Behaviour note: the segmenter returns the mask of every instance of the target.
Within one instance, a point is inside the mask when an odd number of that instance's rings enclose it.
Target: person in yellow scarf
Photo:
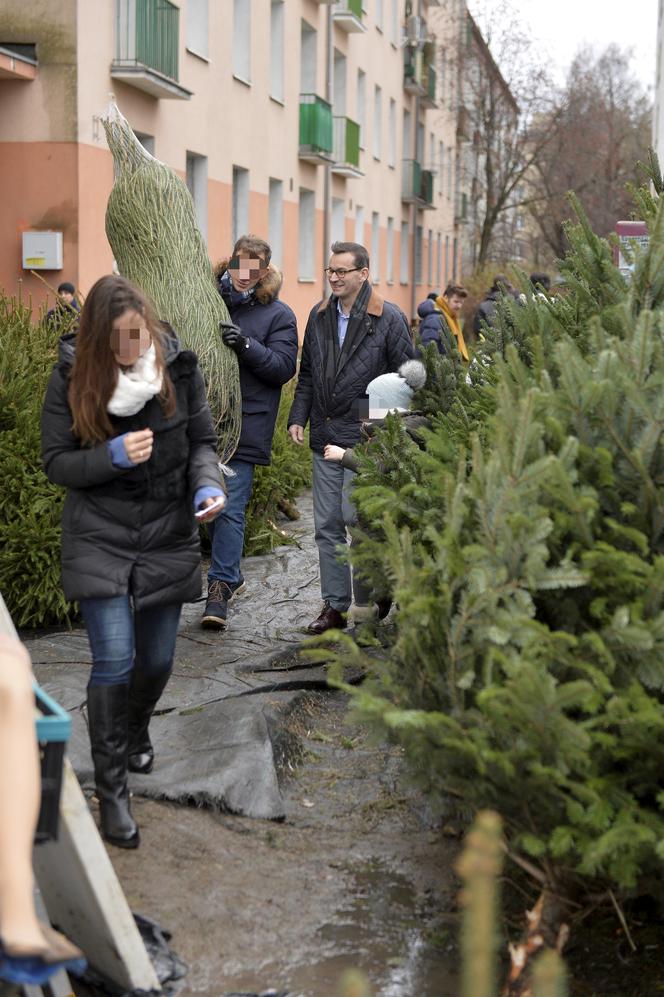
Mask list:
[[[441,312],[441,321],[445,322],[451,334],[455,337],[458,349],[464,361],[469,362],[468,351],[458,317],[468,293],[463,286],[455,284],[448,284],[443,294],[437,297],[435,301],[436,308]],[[445,352],[440,336],[437,336],[439,353]],[[422,343],[426,345],[423,336]],[[432,341],[431,336],[428,341]]]

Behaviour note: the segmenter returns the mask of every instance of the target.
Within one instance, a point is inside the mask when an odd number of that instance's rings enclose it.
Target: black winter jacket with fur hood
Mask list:
[[[224,296],[232,321],[239,327],[249,344],[239,355],[239,367],[242,402],[242,421],[240,439],[234,457],[255,464],[270,464],[271,448],[282,388],[294,375],[296,368],[298,341],[296,317],[290,307],[278,299],[283,277],[274,265],[270,265],[268,273],[256,286],[254,295],[247,300],[235,304]],[[216,269],[219,278],[226,271],[228,261],[224,260]]]
[[[198,487],[221,484],[213,424],[206,398],[204,382],[194,352],[181,350],[175,335],[165,339],[165,358],[176,394],[176,412],[167,418],[156,396],[132,417],[111,417],[115,435],[151,427],[155,435],[151,460],[126,470],[114,466],[106,442],[84,447],[72,432],[72,415],[67,401],[68,382],[75,354],[75,334],[61,337],[59,357],[48,384],[42,415],[42,456],[48,480],[68,489],[62,516],[62,584],[67,599],[108,598],[131,593],[137,609],[196,600],[201,592],[200,545],[192,498]]]

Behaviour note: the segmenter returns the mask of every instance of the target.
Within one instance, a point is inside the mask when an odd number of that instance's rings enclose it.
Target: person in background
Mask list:
[[[240,568],[244,542],[246,507],[251,497],[255,466],[270,464],[272,442],[282,388],[295,374],[298,348],[297,322],[292,309],[278,298],[282,282],[281,274],[271,263],[271,249],[267,242],[254,235],[246,235],[239,238],[229,259],[222,262],[217,269],[220,290],[233,324],[222,329],[222,340],[238,355],[242,404],[241,434],[235,454],[228,464],[232,473],[227,477],[228,503],[222,514],[208,527],[211,540],[211,562],[208,577],[208,595],[201,623],[204,628],[222,630],[227,628],[228,602],[245,588]]]
[[[423,347],[432,341],[436,343],[439,353],[446,354],[446,346],[441,334],[443,326],[447,328],[464,361],[469,361],[469,356],[459,319],[459,315],[468,293],[463,286],[455,284],[448,284],[443,294],[436,299],[435,304],[440,314],[440,321],[437,329],[432,327],[426,329],[425,334],[420,336]]]
[[[354,473],[337,463],[324,460],[324,447],[331,443],[350,448],[359,441],[367,385],[377,376],[398,369],[404,361],[415,355],[407,320],[401,310],[378,295],[369,282],[369,255],[365,247],[356,243],[336,242],[332,245],[329,264],[325,271],[331,287],[331,296],[311,309],[305,332],[298,383],[288,420],[288,431],[295,444],[303,445],[305,424],[310,423],[310,446],[313,452],[313,493],[315,536],[319,554],[320,578],[323,606],[319,615],[308,627],[309,632],[319,634],[331,629],[345,627],[345,615],[352,601],[350,564],[339,559],[339,548],[347,544],[347,525],[355,521],[355,512],[349,493]]]
[[[74,325],[80,311],[80,307],[76,296],[74,284],[68,282],[61,282],[58,287],[58,299],[54,308],[50,309],[46,315],[46,322],[57,332],[69,330]]]
[[[78,333],[61,337],[59,358],[48,384],[41,421],[43,462],[48,480],[67,489],[62,518],[62,583],[66,599],[78,600],[92,651],[92,668],[87,689],[87,715],[103,838],[118,847],[136,848],[140,834],[130,811],[127,771],[150,772],[154,755],[148,731],[149,720],[171,674],[181,605],[196,600],[202,591],[198,524],[215,518],[225,501],[216,452],[216,439],[202,375],[194,352],[183,350],[171,328],[159,322],[144,295],[122,276],[104,276],[93,285],[82,310]]]
[[[514,290],[508,278],[504,275],[499,274],[494,277],[493,284],[480,304],[475,314],[473,322],[473,331],[477,336],[481,335],[483,323],[490,327],[493,325],[495,308],[502,294],[509,294],[513,296]]]
[[[429,342],[434,340],[440,343],[440,334],[442,319],[442,313],[435,303],[440,294],[435,291],[428,294],[426,299],[419,304],[417,308],[419,320],[419,325],[417,331],[420,342]]]
[[[409,434],[414,434],[425,425],[429,425],[429,421],[420,414],[410,412],[413,397],[415,392],[423,387],[426,381],[426,370],[420,360],[412,359],[404,362],[396,372],[386,373],[375,378],[367,385],[368,405],[368,419],[362,425],[363,436],[368,440],[381,425],[389,412],[399,413],[404,420],[404,427]],[[384,593],[375,593],[356,570],[352,568],[353,605],[350,614],[354,625],[384,618],[391,608],[391,598]],[[353,446],[345,448],[329,443],[324,449],[323,454],[325,461],[335,461],[354,474],[359,470]],[[355,544],[351,538],[351,548]]]
[[[548,273],[544,272],[532,272],[529,278],[534,294],[540,298],[547,299],[551,286],[551,279]]]

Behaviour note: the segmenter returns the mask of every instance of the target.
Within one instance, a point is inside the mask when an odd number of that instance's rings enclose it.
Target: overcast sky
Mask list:
[[[514,9],[522,14],[524,28],[530,27],[532,35],[541,44],[543,52],[549,55],[559,68],[559,81],[563,78],[566,70],[579,47],[587,42],[600,51],[613,41],[623,48],[631,47],[634,51],[633,70],[645,87],[654,87],[658,0],[557,0],[510,0]],[[486,3],[470,0],[469,6],[472,13]]]

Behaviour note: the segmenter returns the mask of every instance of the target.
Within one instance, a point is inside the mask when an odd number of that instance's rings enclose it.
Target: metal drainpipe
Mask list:
[[[323,268],[327,265],[330,243],[331,188],[331,164],[327,161],[324,165],[323,214],[323,241],[322,252]],[[334,51],[333,36],[333,16],[332,5],[328,5],[326,11],[326,33],[327,44],[325,90],[325,99],[332,107],[333,113],[333,55]],[[322,277],[322,297],[326,298],[328,291],[327,280],[323,272]],[[333,147],[334,145],[334,122],[333,124]]]
[[[412,232],[411,269],[410,322],[414,320],[417,314],[416,310],[417,304],[416,266],[417,246],[417,203],[414,201],[412,205],[412,220],[411,224]],[[413,127],[414,136],[413,139],[413,160],[417,162],[420,103],[420,97],[418,93],[415,98],[415,107]],[[421,20],[422,14],[422,0],[418,0],[417,7],[417,15]]]

